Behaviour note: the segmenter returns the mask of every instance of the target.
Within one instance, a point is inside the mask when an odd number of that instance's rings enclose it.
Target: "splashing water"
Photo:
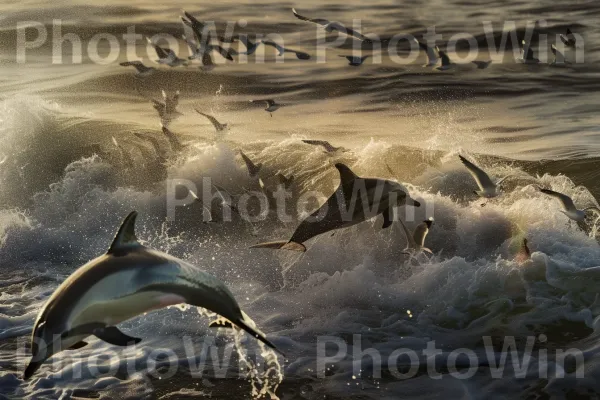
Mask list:
[[[241,362],[241,368],[246,368],[247,372],[246,376],[251,385],[251,395],[253,399],[259,399],[268,398],[272,400],[280,400],[276,392],[284,377],[282,367],[274,350],[267,347],[261,342],[257,340],[260,350],[260,355],[264,362],[262,368],[259,361],[256,361],[251,358],[245,348],[243,343],[246,333],[242,330],[237,328],[231,329],[226,329],[218,328],[233,336],[236,351]],[[204,317],[215,318],[210,325],[221,325],[223,326],[232,325],[230,321],[219,315],[202,308],[197,308],[198,313]],[[245,322],[252,328],[261,334],[254,321],[246,314],[242,311]]]

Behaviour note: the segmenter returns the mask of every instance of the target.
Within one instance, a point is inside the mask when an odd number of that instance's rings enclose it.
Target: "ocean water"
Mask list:
[[[583,399],[600,397],[599,321],[600,250],[594,214],[579,226],[560,213],[559,203],[536,190],[538,185],[571,195],[579,207],[596,205],[600,190],[599,45],[600,2],[507,1],[325,2],[166,2],[109,0],[102,3],[39,0],[0,3],[0,398],[17,399],[258,398],[249,379],[240,374],[237,352],[223,369],[209,360],[201,377],[192,374],[206,340],[213,340],[220,361],[236,342],[252,355],[260,350],[251,338],[242,339],[208,329],[209,318],[194,309],[157,310],[122,324],[123,330],[144,340],[133,349],[121,349],[95,339],[84,349],[59,354],[27,382],[21,379],[34,317],[56,287],[77,267],[106,251],[121,220],[133,209],[139,212],[138,235],[146,244],[191,262],[226,282],[248,315],[286,355],[266,362],[284,376],[273,395],[285,399]],[[121,50],[116,61],[101,65],[90,60],[87,43],[99,32],[116,36],[121,47],[128,26],[145,36],[183,33],[179,18],[183,9],[222,28],[229,21],[236,24],[235,33],[279,34],[286,46],[314,55],[312,60],[278,59],[272,49],[264,51],[265,62],[222,63],[208,73],[193,66],[173,68],[151,64],[143,38],[132,49],[147,64],[160,69],[150,77],[136,80],[131,69],[117,65],[130,55]],[[401,254],[406,242],[398,223],[381,230],[381,217],[308,241],[305,254],[248,248],[254,243],[289,238],[302,215],[316,206],[302,195],[315,190],[328,197],[339,183],[335,162],[345,163],[360,175],[398,180],[426,207],[397,210],[410,228],[431,215],[436,220],[425,242],[435,255],[410,262]],[[317,63],[316,27],[293,18],[291,7],[304,14],[348,23],[361,18],[361,31],[387,38],[402,32],[419,37],[435,25],[441,49],[455,33],[471,34],[479,44],[478,60],[494,60],[487,70],[465,63],[447,73],[421,67],[425,56],[408,65],[394,63],[387,55],[354,69],[338,56],[354,51],[377,56],[368,45],[347,40],[341,47],[325,50],[325,63]],[[277,172],[294,176],[291,222],[272,217],[250,224],[235,218],[231,222],[203,223],[201,206],[178,207],[174,222],[167,219],[168,180],[187,179],[200,187],[205,177],[235,195],[258,189],[238,155],[240,149],[262,165],[261,178],[273,188]],[[563,68],[515,63],[510,39],[507,56],[492,55],[484,28],[490,20],[496,46],[505,21],[514,21],[520,40],[534,20],[532,47],[543,54],[569,26],[585,40],[584,61]],[[161,90],[182,92],[179,110],[183,115],[168,126],[189,146],[174,154],[163,137],[149,98],[159,98]],[[504,194],[483,206],[471,193],[476,187],[457,155],[471,156],[494,177],[509,175]],[[19,22],[38,22],[50,39],[38,48],[26,50],[26,62],[18,63]],[[62,34],[76,34],[84,48],[81,62],[72,63],[72,42],[53,50],[53,19],[62,21]],[[512,337],[519,357],[532,355],[524,371],[508,357],[503,373],[495,373]],[[213,142],[214,128],[193,109],[211,113],[231,127],[222,140]],[[134,133],[155,136],[169,159],[165,166],[156,163],[149,143],[141,141]],[[350,150],[330,155],[300,140],[324,139]],[[271,116],[249,100],[270,97],[286,105]],[[513,260],[522,238],[528,238],[532,259],[522,264]],[[465,352],[454,358],[456,349],[469,349],[476,360],[471,376]],[[576,348],[581,356],[561,363],[557,353]],[[423,352],[433,340],[441,353],[429,360]],[[381,357],[381,369],[372,357],[355,355],[370,347]],[[178,356],[176,362],[150,356],[155,349]],[[330,358],[343,346],[347,355],[323,364],[322,349]],[[400,348],[419,357],[390,362]],[[456,60],[468,50],[463,45],[449,55]],[[255,370],[264,371],[264,360],[258,355]],[[108,55],[107,41],[102,41],[98,53]],[[89,372],[93,357],[99,373]],[[190,352],[186,337],[199,349]],[[179,54],[188,55],[181,41]],[[114,146],[113,137],[128,156]]]

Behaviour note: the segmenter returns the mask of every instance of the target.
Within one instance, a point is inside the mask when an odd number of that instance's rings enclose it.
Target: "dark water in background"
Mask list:
[[[29,334],[35,315],[55,287],[79,265],[104,251],[121,219],[133,208],[141,212],[139,236],[151,244],[204,268],[226,281],[246,311],[286,354],[281,398],[412,398],[596,398],[598,393],[597,294],[600,254],[592,219],[584,232],[558,212],[558,204],[535,191],[534,184],[571,194],[579,206],[593,205],[598,194],[598,120],[599,2],[479,2],[441,1],[345,3],[219,2],[217,6],[190,3],[110,2],[92,6],[70,2],[5,2],[1,4],[0,47],[0,161],[0,241],[0,266],[3,276],[0,305],[0,395],[15,398],[129,397],[172,398],[210,393],[215,398],[250,398],[249,384],[243,380],[190,380],[184,366],[175,378],[157,381],[142,374],[67,379],[44,367],[31,381],[21,382],[15,346]],[[412,65],[397,65],[384,56],[381,64],[350,68],[338,55],[350,52],[353,42],[327,52],[327,64],[289,58],[278,64],[269,49],[265,64],[226,64],[206,74],[194,67],[164,68],[142,81],[133,78],[132,71],[114,64],[98,66],[85,57],[82,64],[53,64],[50,44],[29,52],[26,64],[15,63],[16,22],[63,20],[63,33],[78,33],[84,44],[99,31],[121,36],[132,24],[140,34],[182,33],[178,18],[182,8],[204,20],[249,22],[240,32],[278,33],[289,47],[315,54],[315,27],[295,19],[289,10],[295,6],[304,14],[348,22],[361,17],[363,32],[388,37],[403,31],[419,36],[431,25],[444,36],[441,47],[452,34],[466,31],[478,39],[481,61],[488,58],[482,22],[490,20],[498,33],[505,21],[514,20],[521,38],[528,20],[545,20],[547,25],[534,31],[534,49],[538,50],[537,33],[548,34],[548,47],[568,26],[585,37],[585,63],[563,68],[519,65],[508,57],[481,71],[464,64],[448,74],[424,69],[422,56]],[[333,162],[345,162],[361,175],[394,178],[408,185],[412,196],[435,206],[435,224],[426,242],[438,255],[420,266],[408,267],[399,254],[405,243],[399,227],[381,231],[379,219],[312,241],[305,256],[248,249],[255,242],[289,237],[296,224],[269,220],[250,228],[240,220],[225,224],[200,224],[201,208],[180,209],[176,222],[165,222],[165,177],[189,179],[199,184],[205,176],[237,195],[253,185],[236,153],[239,148],[264,165],[263,178],[271,186],[276,172],[295,175],[295,199],[310,189],[330,194],[338,180]],[[484,355],[482,336],[516,335],[519,340],[544,333],[549,338],[542,348],[578,348],[585,351],[585,379],[576,379],[571,369],[565,379],[541,378],[537,371],[543,360],[534,354],[529,373],[517,380],[509,365],[502,379],[493,379],[484,364],[470,380],[432,379],[422,372],[410,380],[372,379],[368,367],[360,379],[353,379],[351,360],[340,362],[327,379],[315,379],[316,336],[331,335],[346,339],[361,333],[364,347],[375,347],[385,358],[398,348],[423,349],[431,339],[447,352],[464,346]],[[205,319],[193,311],[171,309],[152,313],[124,324],[125,330],[144,339],[140,352],[130,356],[142,365],[154,347],[182,350],[181,335],[192,335],[199,340],[209,333]],[[160,97],[160,89],[181,91],[180,117],[170,128],[192,145],[162,170],[144,156],[152,149],[132,134],[139,131],[161,138],[156,114],[145,97]],[[468,195],[475,187],[455,156],[460,152],[474,156],[493,176],[515,175],[506,185],[507,194],[482,207]],[[193,108],[210,112],[232,126],[224,142],[212,144],[213,129]],[[326,139],[353,151],[332,157],[300,142],[306,138]],[[515,246],[526,235],[534,252],[532,261],[522,267],[511,261]],[[287,105],[271,117],[247,100],[273,96]],[[127,168],[112,143],[113,136],[132,155],[136,168]],[[112,347],[95,341],[78,355],[105,354]],[[417,209],[416,221],[425,217],[425,209]],[[147,60],[143,41],[136,49]]]

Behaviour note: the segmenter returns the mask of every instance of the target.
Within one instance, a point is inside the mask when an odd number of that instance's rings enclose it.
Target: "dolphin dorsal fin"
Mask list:
[[[135,224],[136,218],[138,214],[136,211],[133,211],[125,218],[114,239],[107,253],[108,254],[112,254],[121,250],[134,247],[141,246],[141,244],[139,243],[135,233]]]
[[[351,171],[351,169],[344,164],[340,163],[336,163],[335,166],[338,170],[340,175],[341,183],[341,185],[344,185],[350,183],[359,177],[355,174],[355,173]]]

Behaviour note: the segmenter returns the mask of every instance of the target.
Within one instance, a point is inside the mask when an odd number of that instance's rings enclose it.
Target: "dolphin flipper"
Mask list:
[[[84,347],[88,345],[88,343],[84,341],[80,341],[76,343],[75,344],[68,348],[68,350],[76,350]]]
[[[139,343],[142,339],[129,336],[120,331],[116,326],[112,326],[94,330],[93,334],[100,339],[110,344],[121,346],[126,346]]]
[[[388,227],[392,225],[393,221],[393,210],[394,209],[390,208],[382,213],[384,220],[382,227],[382,229],[388,228]]]
[[[255,245],[249,247],[251,248],[262,248],[279,249],[296,251],[301,252],[306,252],[306,248],[303,244],[295,242],[289,241],[275,241],[262,243]]]

